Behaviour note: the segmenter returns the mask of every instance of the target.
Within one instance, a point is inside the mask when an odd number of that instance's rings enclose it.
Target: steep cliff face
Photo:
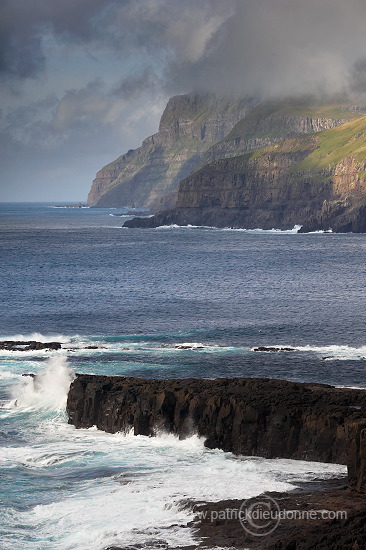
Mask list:
[[[178,186],[180,180],[187,176],[200,164],[201,156],[212,144],[222,140],[245,114],[247,110],[253,103],[252,99],[235,100],[219,98],[212,94],[203,95],[189,94],[171,98],[162,116],[158,133],[147,138],[139,149],[130,151],[102,169],[97,175],[88,197],[88,204],[96,206],[148,206]]]
[[[245,116],[222,141],[212,146],[204,156],[205,164],[223,158],[228,158],[249,153],[269,146],[280,141],[301,135],[318,132],[339,126],[361,116],[366,112],[363,108],[349,105],[330,105],[314,106],[287,101],[289,102],[271,102],[258,105],[248,112]]]
[[[335,127],[361,115],[358,107],[337,105],[308,107],[308,105],[275,102],[258,105],[255,100],[249,98],[240,100],[219,98],[212,94],[203,95],[189,94],[171,98],[162,116],[158,133],[146,139],[140,148],[130,151],[99,171],[88,196],[88,204],[96,206],[152,206],[157,211],[164,208],[167,203],[164,197],[177,189],[180,181],[202,166],[221,158],[228,158],[254,151],[287,138]],[[173,205],[177,195],[170,195],[170,204]]]
[[[350,486],[360,492],[366,492],[366,390],[339,389],[324,385],[295,383],[277,380],[244,378],[209,380],[188,379],[184,380],[149,380],[116,377],[80,375],[72,383],[68,397],[67,408],[70,423],[78,427],[97,427],[108,432],[127,431],[134,430],[135,435],[139,434],[151,436],[162,430],[173,433],[182,438],[196,432],[206,439],[206,446],[245,455],[257,455],[271,458],[280,457],[348,464]]]
[[[145,221],[145,226],[151,227],[173,223],[181,225],[205,225],[221,227],[290,229],[297,224],[303,225],[302,231],[320,230],[366,232],[366,117],[362,117],[335,128],[283,141],[259,151],[243,156],[219,160],[204,167],[181,182],[175,209],[157,215]],[[127,227],[141,226],[139,219],[126,222]]]

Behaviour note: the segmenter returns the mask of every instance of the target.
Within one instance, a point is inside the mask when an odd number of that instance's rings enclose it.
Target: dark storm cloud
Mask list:
[[[357,77],[357,61],[366,57],[366,43],[364,29],[366,18],[366,2],[361,0],[224,0],[119,0],[61,0],[3,0],[1,4],[0,31],[0,72],[20,77],[35,76],[44,67],[45,55],[42,38],[48,27],[59,40],[94,44],[95,48],[103,47],[122,59],[131,54],[150,57],[155,77],[165,77],[165,90],[170,93],[200,88],[213,90],[220,93],[276,95],[320,92],[333,94],[354,87],[363,91],[363,80]],[[148,86],[151,81],[141,78],[141,86]]]
[[[0,74],[23,78],[35,76],[44,68],[45,56],[42,44],[42,36],[49,27],[55,34],[83,41],[90,41],[98,28],[95,18],[102,15],[111,2],[104,0],[64,0],[60,1],[52,0],[1,0],[0,5]]]
[[[157,89],[162,86],[162,82],[160,77],[151,70],[147,69],[142,72],[132,76],[129,78],[122,81],[111,91],[111,95],[115,97],[130,97],[135,95],[141,93],[142,90],[151,89]]]
[[[0,140],[2,153],[6,152],[16,158],[20,150],[28,149],[32,154],[43,151],[49,153],[62,149],[65,154],[69,147],[69,155],[73,151],[78,155],[89,148],[107,152],[118,139],[118,133],[123,129],[124,135],[130,134],[135,142],[133,126],[139,124],[139,119],[149,126],[148,117],[151,106],[148,102],[147,92],[143,93],[143,88],[140,78],[123,81],[111,91],[100,77],[86,84],[84,88],[67,90],[59,99],[55,94],[51,94],[40,100],[28,103],[8,112],[0,111]],[[142,76],[145,82],[151,76],[145,72]],[[140,101],[147,106],[145,116]]]
[[[59,3],[55,0],[1,0],[0,5],[0,70],[2,74],[23,78],[35,76],[44,68],[46,56],[42,39],[49,30],[61,41],[66,42],[93,43],[96,47],[109,48],[112,53],[122,57],[131,53],[158,57],[154,60],[164,66],[171,59],[187,59],[193,62],[203,53],[206,41],[229,14],[234,0],[227,0],[224,4],[219,0],[203,0],[199,2],[191,0],[63,0]]]
[[[194,82],[198,88],[211,88],[220,93],[249,94],[275,96],[310,93],[333,94],[350,91],[352,87],[351,76],[355,62],[366,54],[366,40],[364,30],[366,19],[366,2],[362,0],[273,0],[238,0],[235,4],[235,14],[224,21],[207,43],[203,55],[195,61],[174,59],[168,68],[168,82],[175,85],[175,89],[188,88]]]

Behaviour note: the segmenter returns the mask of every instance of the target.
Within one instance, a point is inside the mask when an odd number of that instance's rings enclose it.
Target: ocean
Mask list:
[[[181,442],[169,433],[154,438],[100,432],[94,428],[77,430],[67,423],[65,408],[68,387],[76,372],[157,378],[265,377],[365,388],[366,348],[365,328],[366,235],[322,233],[299,234],[296,227],[291,231],[255,231],[173,226],[151,229],[125,229],[123,209],[101,209],[57,207],[53,204],[4,204],[0,204],[1,305],[0,340],[60,341],[62,348],[54,351],[0,351],[0,500],[1,506],[0,547],[9,550],[102,550],[112,545],[130,549],[169,549],[197,543],[196,533],[185,525],[194,518],[191,511],[181,504],[188,500],[203,502],[232,498],[245,499],[269,490],[288,491],[307,481],[345,475],[345,466],[288,460],[268,460],[257,457],[239,457],[217,450],[208,450],[196,435]],[[31,377],[23,377],[27,372],[40,374],[36,387]],[[272,351],[255,351],[259,347],[270,347]],[[285,346],[292,351],[273,351]]]

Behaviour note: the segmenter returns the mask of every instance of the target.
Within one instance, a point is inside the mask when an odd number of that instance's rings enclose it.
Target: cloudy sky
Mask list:
[[[348,93],[353,101],[366,103],[362,95],[366,87],[366,0],[216,0],[0,0],[0,150],[1,160],[0,201],[84,201],[97,170],[127,150],[139,146],[144,138],[157,131],[160,116],[167,100],[171,95],[197,90],[240,96],[256,94],[266,98],[310,93],[323,94]]]

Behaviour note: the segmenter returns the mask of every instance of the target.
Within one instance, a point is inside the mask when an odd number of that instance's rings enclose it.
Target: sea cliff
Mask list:
[[[125,222],[125,227],[154,227],[171,224],[186,225],[201,225],[253,229],[290,229],[295,225],[301,225],[303,232],[321,230],[337,232],[366,232],[366,116],[334,128],[285,140],[249,154],[228,159],[222,159],[205,166],[181,182],[175,208],[160,213],[143,221],[136,218]]]
[[[179,182],[198,169],[217,160],[246,154],[286,139],[305,134],[317,132],[341,125],[362,115],[362,108],[346,105],[311,105],[309,98],[306,100],[258,103],[254,98],[239,98],[219,97],[213,94],[192,93],[170,98],[162,116],[158,132],[144,140],[141,146],[122,155],[98,172],[89,193],[88,202],[89,206],[117,207],[148,206],[155,212],[175,207]]]
[[[211,94],[198,94],[192,93],[174,97],[169,100],[161,118],[158,132],[146,138],[138,149],[130,150],[100,170],[97,174],[88,196],[88,204],[92,206],[115,207],[150,206],[178,187],[180,181],[202,164],[202,155],[214,144],[222,140],[242,118],[255,101],[250,98],[239,99],[221,98]]]

